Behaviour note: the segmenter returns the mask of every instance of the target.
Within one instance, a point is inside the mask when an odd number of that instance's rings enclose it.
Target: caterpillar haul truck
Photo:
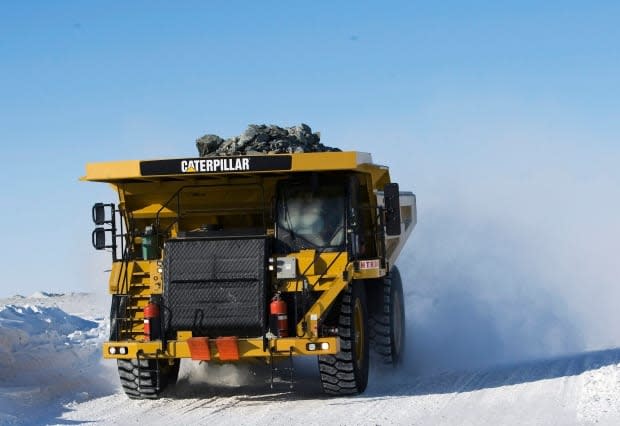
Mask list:
[[[335,395],[363,393],[368,381],[370,351],[376,352],[372,360],[397,365],[403,354],[406,333],[402,281],[394,263],[416,223],[416,199],[412,192],[400,192],[397,184],[391,182],[388,168],[373,164],[369,154],[357,152],[306,153],[90,163],[82,180],[109,183],[118,194],[118,204],[98,203],[93,206],[93,244],[96,249],[111,251],[113,261],[109,281],[109,291],[112,295],[110,339],[103,344],[103,357],[117,360],[120,382],[130,399],[158,398],[167,385],[175,383],[181,358],[217,363],[240,362],[259,357],[272,366],[272,387],[275,365],[285,365],[296,356],[317,355],[323,391]]]

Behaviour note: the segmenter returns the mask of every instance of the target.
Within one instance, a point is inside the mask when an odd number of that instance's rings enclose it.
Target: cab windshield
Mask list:
[[[278,206],[278,240],[288,247],[288,251],[309,248],[322,249],[326,248],[339,249],[344,246],[345,240],[344,226],[345,222],[345,208],[344,187],[335,185],[313,188],[303,185],[286,187],[281,190]]]

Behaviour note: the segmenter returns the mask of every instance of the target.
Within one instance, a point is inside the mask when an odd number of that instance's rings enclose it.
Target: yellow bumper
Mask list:
[[[239,356],[240,359],[249,358],[277,356],[322,355],[337,354],[340,350],[340,339],[336,337],[325,337],[323,338],[275,338],[268,341],[267,349],[265,350],[262,338],[246,338],[237,340]],[[187,339],[180,340],[167,340],[165,351],[160,340],[147,342],[133,341],[105,342],[102,349],[104,358],[113,359],[136,359],[139,352],[141,358],[192,358]],[[209,341],[212,361],[221,359],[217,347],[214,341]]]

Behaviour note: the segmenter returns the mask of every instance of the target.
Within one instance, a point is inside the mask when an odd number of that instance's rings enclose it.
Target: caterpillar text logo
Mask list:
[[[208,172],[237,171],[250,171],[250,158],[221,158],[219,159],[181,160],[181,170],[183,173]]]
[[[142,176],[155,176],[185,174],[208,174],[229,173],[260,172],[282,170],[290,170],[292,165],[292,155],[282,155],[264,156],[256,155],[257,156],[221,157],[217,157],[174,159],[146,161],[140,161],[140,171]]]

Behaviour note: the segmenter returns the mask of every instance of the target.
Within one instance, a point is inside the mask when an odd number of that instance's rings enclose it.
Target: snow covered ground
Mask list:
[[[321,394],[315,365],[312,358],[297,362],[298,381],[293,392],[283,386],[271,390],[267,384],[269,371],[261,365],[243,366],[224,365],[210,366],[189,362],[183,363],[179,383],[158,401],[130,401],[120,390],[113,362],[101,360],[99,345],[107,333],[107,297],[81,293],[61,295],[38,292],[28,297],[18,296],[0,301],[0,424],[203,424],[214,422],[221,424],[358,424],[521,425],[620,424],[620,348],[548,359],[466,370],[453,369],[441,372],[423,373],[410,361],[399,370],[373,370],[366,394],[344,398],[327,398]],[[408,344],[415,352],[415,339]]]
[[[43,424],[57,421],[65,410],[64,405],[71,402],[87,400],[114,392],[117,386],[110,378],[111,372],[100,364],[99,346],[106,332],[103,312],[93,295],[83,294],[60,295],[38,292],[28,297],[18,296],[0,301],[0,424]]]

